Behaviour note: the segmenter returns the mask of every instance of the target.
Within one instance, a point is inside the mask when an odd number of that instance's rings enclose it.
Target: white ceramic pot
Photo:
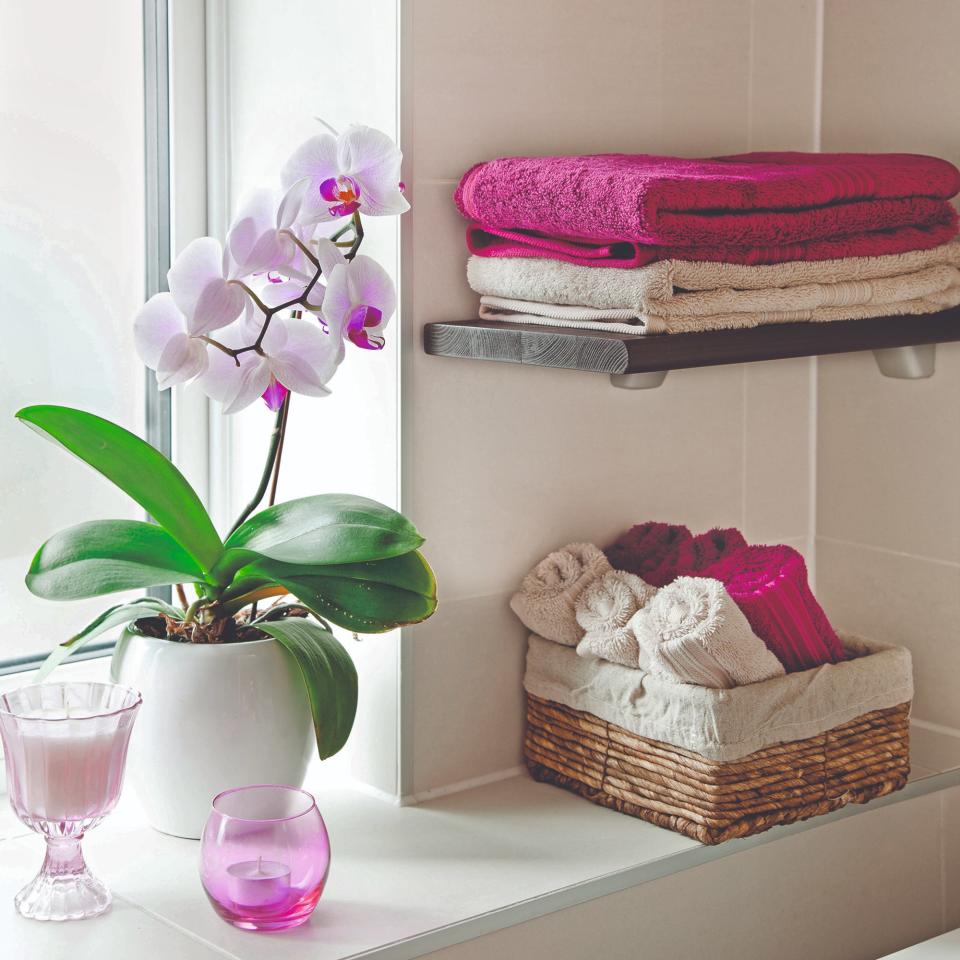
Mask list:
[[[185,838],[200,839],[213,797],[227,788],[257,784],[284,784],[301,787],[315,743],[307,692],[297,665],[289,653],[274,639],[228,644],[190,644],[123,633],[113,655],[113,675],[117,681],[141,691],[143,703],[131,741],[128,764],[129,775],[152,825],[159,831]]]

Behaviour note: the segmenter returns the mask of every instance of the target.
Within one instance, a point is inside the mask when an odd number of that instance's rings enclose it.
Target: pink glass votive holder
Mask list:
[[[214,799],[201,842],[201,882],[214,909],[225,921],[246,930],[280,930],[298,926],[310,917],[323,891],[329,871],[330,849],[326,827],[312,795],[304,790],[281,785],[259,785],[226,790]]]
[[[104,884],[91,875],[82,856],[81,840],[85,832],[99,823],[115,806],[120,795],[130,734],[141,702],[140,693],[111,683],[45,683],[22,688],[0,697],[0,726],[11,806],[19,819],[30,829],[46,837],[46,856],[38,876],[15,896],[15,905],[21,916],[42,920],[83,919],[105,913],[113,899]]]

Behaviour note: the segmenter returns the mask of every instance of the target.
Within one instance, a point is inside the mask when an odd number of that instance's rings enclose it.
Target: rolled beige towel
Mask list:
[[[649,669],[666,678],[678,682],[718,688],[748,684],[784,675],[784,666],[752,631],[748,622],[720,581],[711,578],[680,577],[662,589],[634,615],[630,623],[640,647],[649,657]]]
[[[635,613],[655,595],[657,590],[638,576],[624,571],[612,570],[591,583],[582,591],[575,605],[576,620],[585,632],[577,647],[577,654],[586,657],[595,657],[634,668],[640,667],[640,650],[630,622]]]
[[[575,604],[582,591],[595,580],[611,570],[610,565],[602,551],[597,546],[587,543],[572,543],[550,554],[536,565],[523,579],[520,589],[510,600],[510,607],[527,628],[544,638],[574,647],[585,633],[575,617]]]

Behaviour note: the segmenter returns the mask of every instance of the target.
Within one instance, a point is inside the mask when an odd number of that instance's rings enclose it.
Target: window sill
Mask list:
[[[960,954],[960,928],[932,939],[887,956],[880,960],[952,960]]]
[[[144,960],[172,955],[190,960],[227,956],[245,960],[280,957],[338,960],[359,956],[405,960],[591,900],[817,826],[960,784],[960,766],[913,780],[905,790],[862,807],[852,806],[823,817],[712,847],[592,805],[566,792],[520,776],[411,807],[396,807],[349,789],[315,789],[332,838],[333,856],[330,882],[310,923],[281,936],[255,935],[231,928],[214,915],[201,889],[197,873],[198,843],[160,835],[145,826],[130,790],[118,810],[84,840],[88,861],[115,893],[115,907],[105,919],[66,926],[22,921],[12,909],[12,896],[39,866],[41,846],[6,810],[0,822],[0,882],[0,940],[14,956],[84,955],[84,943],[95,956],[118,956],[135,934]],[[924,730],[916,733],[929,765],[935,759]],[[957,743],[952,742],[946,762],[956,763]]]

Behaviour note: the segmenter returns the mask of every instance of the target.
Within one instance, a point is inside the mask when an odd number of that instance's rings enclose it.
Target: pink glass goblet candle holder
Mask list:
[[[330,849],[327,831],[312,794],[293,786],[259,785],[226,790],[215,798],[201,841],[201,881],[215,912],[232,925],[249,930],[280,930],[298,926],[310,917],[323,891],[329,870]]]
[[[105,913],[112,899],[108,889],[88,871],[81,850],[81,837],[115,807],[120,794],[129,738],[142,699],[136,691],[110,683],[45,683],[22,688],[0,697],[0,725],[11,806],[19,819],[30,829],[46,837],[46,856],[38,876],[15,896],[15,905],[21,916],[42,920],[83,919]]]

